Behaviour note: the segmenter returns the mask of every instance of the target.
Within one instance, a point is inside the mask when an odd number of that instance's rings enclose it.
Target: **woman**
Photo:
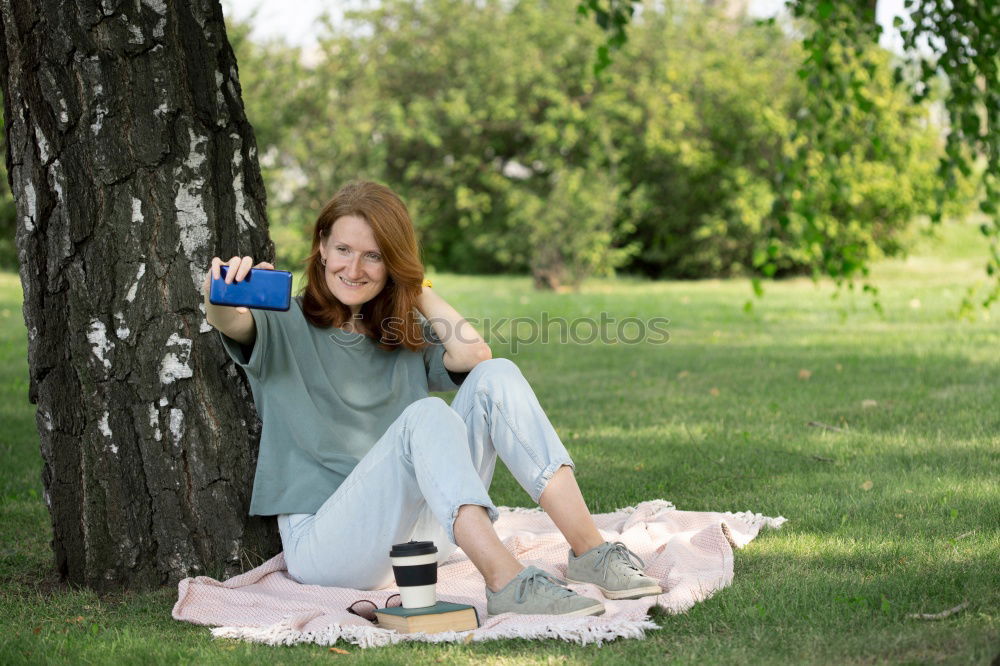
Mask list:
[[[424,279],[415,234],[405,205],[390,189],[371,182],[355,182],[341,188],[318,216],[307,263],[306,286],[287,312],[218,306],[208,303],[210,278],[219,278],[222,261],[216,256],[204,282],[207,322],[220,331],[227,353],[246,371],[263,424],[250,515],[276,515],[289,574],[301,583],[371,589],[391,583],[390,546],[410,539],[435,541],[442,563],[459,545],[484,577],[489,613],[588,615],[604,613],[603,603],[571,592],[560,581],[533,567],[524,568],[503,546],[492,527],[499,514],[487,494],[497,455],[570,543],[567,576],[573,582],[596,584],[608,599],[636,598],[662,591],[635,566],[643,563],[623,545],[603,542],[574,479],[573,464],[527,382],[512,361],[494,358],[481,336]],[[252,258],[235,256],[228,263],[227,283],[244,280],[253,265]],[[459,389],[451,406],[427,392]],[[252,268],[274,269],[263,261]]]

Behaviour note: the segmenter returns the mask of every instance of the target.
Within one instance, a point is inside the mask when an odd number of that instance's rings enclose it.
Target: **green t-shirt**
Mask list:
[[[273,515],[287,513],[315,513],[408,405],[434,391],[456,390],[466,374],[449,373],[443,363],[444,348],[425,320],[424,335],[431,345],[418,353],[401,348],[391,352],[379,349],[371,338],[337,328],[322,329],[311,325],[302,312],[300,297],[295,297],[288,312],[250,309],[256,326],[256,340],[251,350],[219,332],[228,355],[245,370],[263,426],[249,515]]]

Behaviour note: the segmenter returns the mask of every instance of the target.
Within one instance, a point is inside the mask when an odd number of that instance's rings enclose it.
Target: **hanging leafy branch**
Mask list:
[[[799,239],[816,276],[826,273],[839,285],[850,284],[859,276],[863,279],[863,290],[872,294],[874,307],[881,312],[877,287],[868,281],[868,253],[847,234],[839,233],[852,225],[851,185],[843,176],[852,152],[851,133],[843,130],[852,125],[864,125],[875,107],[869,90],[879,71],[875,58],[879,27],[875,21],[874,2],[815,2],[793,1],[790,8],[794,16],[817,28],[801,41],[806,57],[798,71],[806,90],[803,106],[796,112],[796,124],[786,151],[773,216],[778,224],[771,236],[793,235]],[[813,180],[817,171],[825,172],[829,185],[828,197],[837,203],[838,217],[832,221],[819,215],[814,200]],[[766,253],[758,252],[755,267],[766,276],[774,275],[776,265],[769,247]],[[887,147],[874,136],[867,149],[878,158],[883,157]],[[755,279],[754,287],[758,297],[762,292],[760,281]]]
[[[599,45],[596,52],[596,61],[593,66],[594,76],[598,77],[611,63],[611,53],[620,49],[627,41],[627,27],[633,18],[636,7],[641,4],[641,0],[581,0],[577,7],[577,13],[586,18],[593,14],[596,24],[607,33],[607,38],[604,44]]]
[[[923,103],[938,89],[948,118],[944,151],[939,160],[935,205],[929,212],[933,222],[939,223],[949,203],[959,196],[961,179],[979,178],[981,190],[980,210],[991,218],[979,228],[991,246],[986,270],[992,281],[982,295],[970,289],[961,305],[965,314],[975,309],[975,301],[987,308],[1000,297],[1000,77],[1000,3],[962,0],[906,0],[905,7],[911,18],[910,23],[897,16],[895,26],[902,35],[905,56],[895,67],[895,82],[906,89],[915,103]],[[869,56],[883,29],[875,23],[875,0],[840,1],[824,0],[791,0],[791,13],[813,29],[803,42],[807,55],[799,74],[809,80],[810,108],[799,126],[824,148],[837,139],[828,129],[856,111],[867,114],[872,108],[865,94],[866,80],[874,67]],[[791,162],[790,180],[795,181],[795,160]]]
[[[919,76],[912,84],[913,99],[921,99],[928,94],[934,76],[939,73],[948,81],[948,87],[944,102],[950,123],[945,152],[939,166],[945,194],[953,190],[957,171],[967,177],[972,173],[975,157],[985,158],[986,164],[982,172],[983,198],[979,208],[992,219],[979,230],[989,239],[991,252],[986,271],[993,277],[993,283],[981,304],[986,308],[1000,297],[1000,70],[1000,3],[990,2],[928,0],[919,4],[914,0],[907,0],[906,7],[911,12],[912,26],[904,26],[897,20],[907,52],[917,53],[922,43],[926,42],[936,55],[919,62]],[[943,195],[933,218],[939,222]]]

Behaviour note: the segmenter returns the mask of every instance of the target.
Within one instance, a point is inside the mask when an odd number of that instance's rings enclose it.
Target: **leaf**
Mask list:
[[[867,480],[861,484],[860,488],[865,491],[870,491],[873,487],[874,483],[870,480]]]
[[[807,369],[800,369],[798,373],[798,380],[810,380],[812,372]]]
[[[709,392],[713,397],[718,397],[720,394],[720,390],[716,387],[712,387]]]
[[[609,18],[609,14],[603,9],[597,8],[595,11],[595,20],[599,27],[603,30],[607,30]]]
[[[346,655],[351,653],[348,651],[340,648],[334,647],[330,647],[329,652]]]

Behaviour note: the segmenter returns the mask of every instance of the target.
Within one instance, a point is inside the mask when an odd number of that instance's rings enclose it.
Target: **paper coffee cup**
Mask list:
[[[421,608],[434,605],[436,601],[437,563],[437,548],[432,541],[410,541],[406,543],[392,545],[390,557],[396,582],[400,592],[403,608]]]

